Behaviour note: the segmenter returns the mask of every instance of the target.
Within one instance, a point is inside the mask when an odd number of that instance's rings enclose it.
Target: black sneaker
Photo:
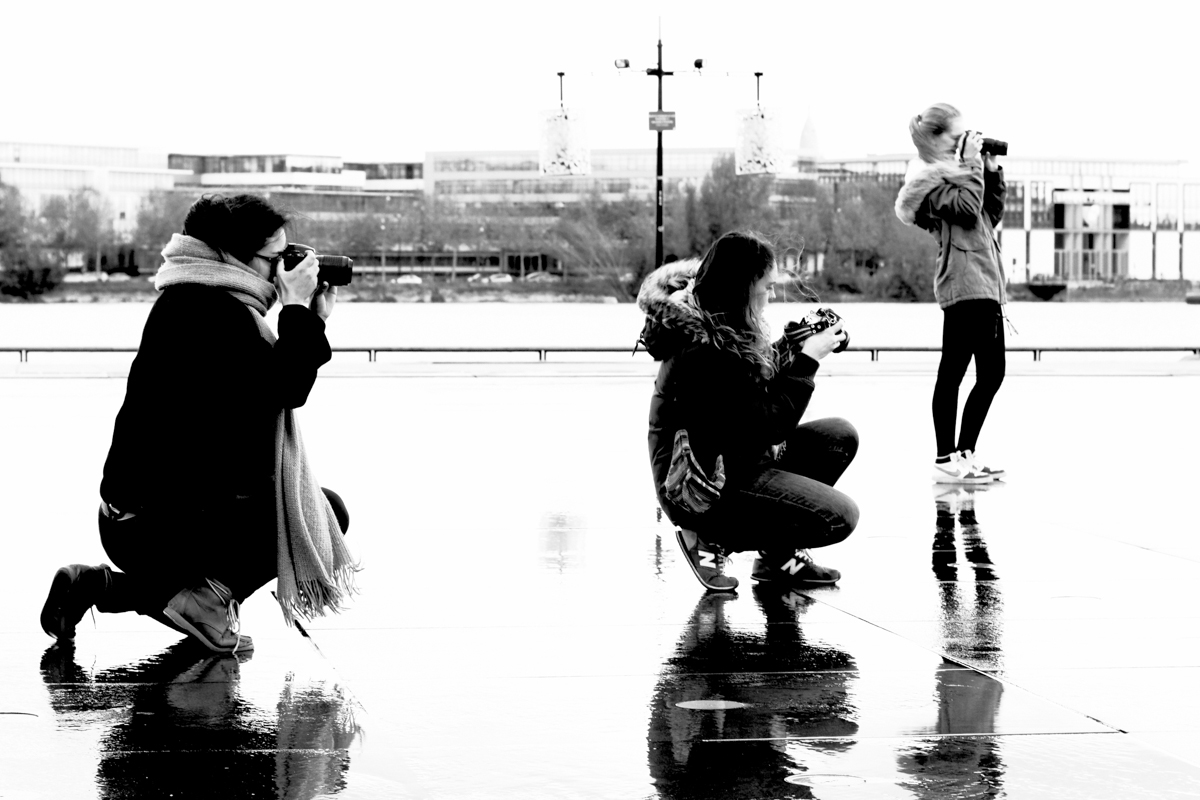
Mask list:
[[[95,567],[81,564],[74,564],[61,568],[56,572],[40,617],[42,629],[50,636],[60,641],[71,641],[75,638],[76,626],[86,613],[101,597],[111,583],[111,569],[106,563]]]
[[[791,554],[776,556],[760,552],[760,556],[753,563],[751,576],[754,580],[762,582],[778,581],[787,583],[834,584],[842,577],[838,570],[816,565],[807,549],[798,549]]]
[[[685,560],[702,585],[709,591],[735,591],[738,585],[738,579],[724,574],[726,558],[721,548],[707,545],[696,535],[695,545],[689,549],[686,544],[682,529],[676,529],[676,538],[685,556]]]

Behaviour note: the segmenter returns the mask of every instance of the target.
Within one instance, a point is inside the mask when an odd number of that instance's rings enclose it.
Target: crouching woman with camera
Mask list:
[[[835,418],[799,423],[814,389],[818,362],[846,340],[841,321],[800,341],[786,337],[772,345],[762,316],[779,276],[772,246],[755,234],[736,232],[721,237],[699,263],[688,261],[664,265],[645,279],[637,301],[648,318],[642,335],[647,351],[661,363],[650,407],[648,443],[654,482],[660,505],[679,529],[676,535],[692,570],[707,590],[732,591],[739,582],[723,572],[727,553],[758,550],[751,577],[759,581],[833,583],[841,577],[839,571],[815,564],[807,550],[840,542],[854,530],[860,513],[853,500],[833,487],[857,453],[858,434],[849,422]]]
[[[993,141],[989,148],[980,133],[965,130],[959,110],[952,106],[938,103],[910,120],[910,134],[919,155],[909,167],[895,205],[896,214],[904,224],[915,224],[938,238],[939,247],[934,282],[935,296],[944,313],[942,351],[932,402],[932,410],[937,450],[933,472],[934,483],[986,484],[1003,476],[1004,471],[983,465],[976,453],[977,441],[992,402],[1006,374],[1004,316],[1006,285],[995,227],[1002,219],[1006,189],[1003,173],[996,160],[996,144],[1007,153],[1007,144]],[[958,408],[958,390],[973,356],[976,364],[976,380],[964,406],[961,429],[955,439]]]
[[[353,564],[342,538],[349,522],[345,506],[334,492],[321,489],[311,472],[292,410],[305,404],[320,368],[332,355],[323,329],[336,301],[336,290],[318,281],[318,259],[310,252],[290,270],[282,267],[287,218],[259,196],[204,196],[189,209],[182,230],[166,246],[155,283],[161,293],[148,315],[138,353],[130,368],[125,399],[117,415],[102,480],[99,525],[102,545],[116,567],[73,564],[57,571],[41,616],[42,629],[60,641],[73,639],[77,623],[91,606],[103,612],[137,611],[188,634],[216,653],[252,650],[252,639],[240,633],[239,604],[260,587],[278,577],[277,596],[287,619],[333,610],[352,589]],[[264,317],[276,300],[281,301],[277,337]]]

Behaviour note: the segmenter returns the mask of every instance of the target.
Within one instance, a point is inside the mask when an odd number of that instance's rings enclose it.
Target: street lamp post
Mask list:
[[[386,219],[381,216],[380,221],[380,245],[381,265],[380,276],[386,278]]]
[[[662,267],[664,259],[664,225],[663,130],[660,126],[656,131],[657,144],[656,151],[656,220],[655,224],[656,236],[655,267]],[[673,72],[663,70],[662,53],[662,42],[660,37],[657,43],[658,63],[655,69],[647,69],[646,73],[657,78],[657,111],[661,114],[663,110],[663,77],[673,75]]]
[[[650,115],[650,128],[656,131],[656,177],[655,186],[656,218],[655,222],[656,238],[655,268],[662,266],[664,259],[664,182],[663,131],[675,129],[674,113],[664,113],[663,104],[663,77],[674,75],[674,71],[667,71],[663,69],[661,32],[657,44],[657,67],[645,69],[646,74],[657,78],[657,112]],[[629,68],[628,59],[616,59],[615,64],[618,69]],[[697,71],[703,67],[703,59],[695,59],[694,64]]]

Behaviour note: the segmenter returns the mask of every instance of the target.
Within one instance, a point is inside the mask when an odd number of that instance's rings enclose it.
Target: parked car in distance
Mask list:
[[[494,273],[483,278],[483,282],[500,284],[503,283],[509,283],[513,282],[513,277],[507,273]]]
[[[421,276],[413,274],[402,274],[391,280],[393,284],[411,284],[418,285],[423,283]]]
[[[548,272],[533,272],[524,276],[523,281],[531,283],[555,283],[563,281],[561,277]]]

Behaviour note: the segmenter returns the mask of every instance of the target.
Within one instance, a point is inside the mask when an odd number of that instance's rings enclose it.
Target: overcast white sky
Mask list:
[[[1010,142],[1012,155],[1189,159],[1200,137],[1196,99],[1200,4],[1192,0],[943,2],[670,2],[614,0],[603,2],[492,2],[337,0],[265,3],[258,0],[68,2],[9,0],[0,21],[0,49],[6,66],[0,103],[0,140],[135,146],[160,151],[211,153],[292,152],[377,160],[420,158],[429,150],[538,148],[540,113],[558,106],[558,71],[565,72],[566,106],[584,113],[592,147],[653,147],[646,114],[656,106],[656,80],[638,71],[654,65],[660,16],[666,69],[689,70],[695,58],[705,58],[705,71],[665,79],[665,109],[677,112],[678,129],[665,135],[666,147],[734,145],[735,111],[754,107],[754,71],[762,71],[762,104],[776,115],[780,139],[797,147],[806,117],[814,117],[825,156],[912,152],[906,121],[928,104],[942,100],[959,106],[971,127]],[[619,75],[611,63],[618,57],[631,59],[634,69]]]

